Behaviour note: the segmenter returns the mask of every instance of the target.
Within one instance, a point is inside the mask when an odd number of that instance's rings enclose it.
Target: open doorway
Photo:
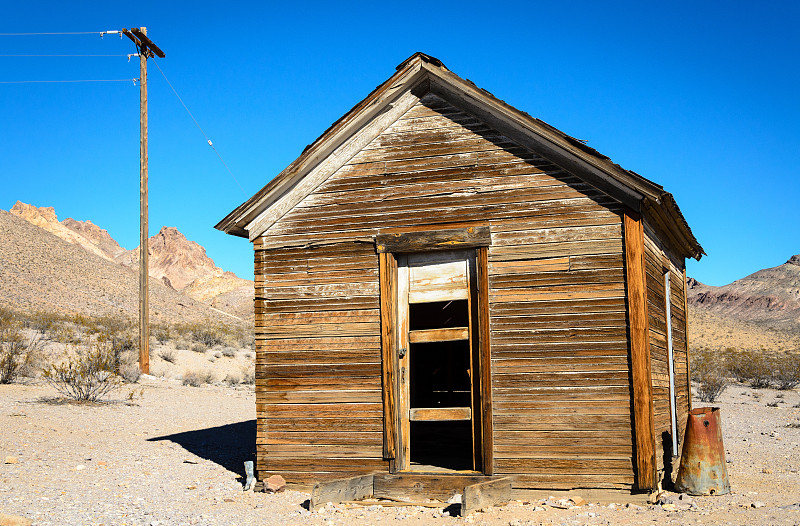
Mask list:
[[[475,251],[446,251],[431,253],[402,255],[398,259],[398,352],[400,391],[398,408],[401,455],[400,470],[421,471],[481,471],[480,401],[476,312]]]

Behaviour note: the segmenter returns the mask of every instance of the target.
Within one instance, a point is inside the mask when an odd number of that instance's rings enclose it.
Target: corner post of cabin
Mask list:
[[[394,459],[396,458],[397,442],[396,402],[396,372],[397,368],[395,347],[396,335],[396,315],[395,308],[397,268],[397,260],[391,252],[379,252],[380,310],[381,330],[382,374],[383,426],[383,458],[390,461],[390,471],[394,472]]]
[[[637,475],[637,485],[640,490],[655,489],[657,483],[655,455],[655,441],[649,335],[644,245],[644,231],[641,215],[626,209],[624,215],[624,230],[625,260],[627,280],[627,298],[630,333],[630,351],[633,397],[634,428]]]
[[[688,388],[687,398],[688,402],[688,407],[687,411],[692,411],[691,382],[691,368],[689,344],[689,328],[688,293],[686,267],[686,263],[684,259],[683,271],[682,274],[683,278],[684,322],[684,336],[686,356],[686,380]]]

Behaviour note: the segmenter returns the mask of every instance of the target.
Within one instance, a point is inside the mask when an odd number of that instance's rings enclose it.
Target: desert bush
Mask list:
[[[152,332],[153,336],[159,344],[164,345],[172,339],[172,333],[170,327],[166,325],[157,325],[152,328]]]
[[[782,390],[788,390],[800,385],[800,354],[796,353],[788,353],[780,356],[776,356],[775,361],[775,369],[773,381],[776,388]]]
[[[118,330],[114,328],[106,328],[97,333],[97,341],[103,343],[107,343],[116,354],[132,351],[138,348],[138,334],[136,334],[132,326],[122,330]]]
[[[731,375],[735,377],[737,381],[748,385],[756,389],[772,387],[783,390],[793,389],[800,384],[800,354],[795,353],[773,352],[762,350],[737,351],[729,348],[724,351],[727,367]]]
[[[207,346],[201,343],[196,343],[191,345],[190,350],[194,352],[201,353],[205,353],[207,350]]]
[[[731,348],[727,348],[724,352],[726,366],[729,372],[738,382],[750,385],[750,387],[757,389],[769,387],[773,378],[774,370],[774,362],[770,353],[763,351],[741,351]]]
[[[255,349],[255,337],[253,331],[247,331],[239,335],[237,344],[239,348]]]
[[[217,328],[205,328],[194,331],[192,336],[193,340],[207,347],[213,347],[223,343],[223,336]]]
[[[721,355],[717,352],[705,349],[691,351],[691,370],[692,380],[697,382],[697,394],[700,399],[705,402],[714,402],[722,393],[729,383],[725,357]]]
[[[125,382],[130,383],[137,383],[141,376],[141,371],[137,362],[127,362],[121,364],[118,369],[118,374]]]
[[[187,340],[181,339],[175,343],[175,349],[178,350],[189,350],[190,348],[190,344]]]
[[[237,354],[237,350],[234,348],[230,347],[226,347],[221,350],[221,355],[230,358],[235,358]]]
[[[54,313],[40,311],[27,315],[25,318],[25,327],[38,332],[43,338],[53,331],[55,327],[63,323],[62,317]]]
[[[242,368],[242,377],[241,384],[251,385],[255,384],[255,371],[253,366],[248,368]]]
[[[176,361],[176,354],[173,350],[166,348],[168,349],[160,349],[158,356],[163,360],[174,364]]]
[[[94,342],[87,349],[74,348],[61,363],[51,365],[43,370],[43,376],[46,382],[56,389],[62,396],[79,401],[97,401],[101,398],[120,386],[121,381],[118,375],[113,351],[107,343]]]
[[[211,383],[215,380],[212,372],[208,371],[186,371],[183,376],[182,381],[183,385],[188,385],[194,387],[198,387],[205,384]]]
[[[30,374],[42,346],[41,335],[33,330],[31,335],[26,335],[23,329],[23,323],[16,313],[6,309],[0,308],[0,384],[12,383],[20,374]]]
[[[231,386],[234,386],[239,384],[243,381],[242,380],[241,376],[236,373],[231,373],[227,374],[223,381],[227,384]]]

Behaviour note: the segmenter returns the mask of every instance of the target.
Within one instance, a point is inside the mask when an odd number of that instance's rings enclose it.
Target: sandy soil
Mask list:
[[[386,521],[419,524],[555,525],[662,524],[709,524],[800,525],[800,393],[793,391],[753,390],[738,385],[728,389],[720,401],[732,494],[715,497],[683,497],[667,494],[676,506],[611,504],[589,504],[571,509],[556,509],[536,500],[529,503],[515,502],[466,517],[452,517],[438,509],[328,506],[320,512],[310,513],[301,506],[309,495],[291,490],[275,495],[242,491],[243,460],[253,458],[255,431],[253,386],[208,385],[193,389],[173,379],[145,377],[138,384],[120,389],[111,403],[84,405],[52,402],[56,393],[43,383],[0,385],[0,459],[11,463],[0,463],[0,512],[26,517],[41,525],[169,525],[374,524]]]

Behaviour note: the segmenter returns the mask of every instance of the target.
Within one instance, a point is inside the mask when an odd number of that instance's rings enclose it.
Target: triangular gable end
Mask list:
[[[303,154],[260,191],[221,221],[216,228],[235,235],[246,236],[252,241],[261,235],[417,103],[426,93],[432,93],[460,109],[471,114],[521,146],[546,158],[636,212],[645,207],[651,212],[662,212],[673,228],[671,233],[689,256],[699,259],[703,252],[669,193],[659,186],[632,172],[626,171],[583,143],[514,108],[447,70],[440,61],[418,52],[398,66],[396,73],[346,114],[305,150]]]

